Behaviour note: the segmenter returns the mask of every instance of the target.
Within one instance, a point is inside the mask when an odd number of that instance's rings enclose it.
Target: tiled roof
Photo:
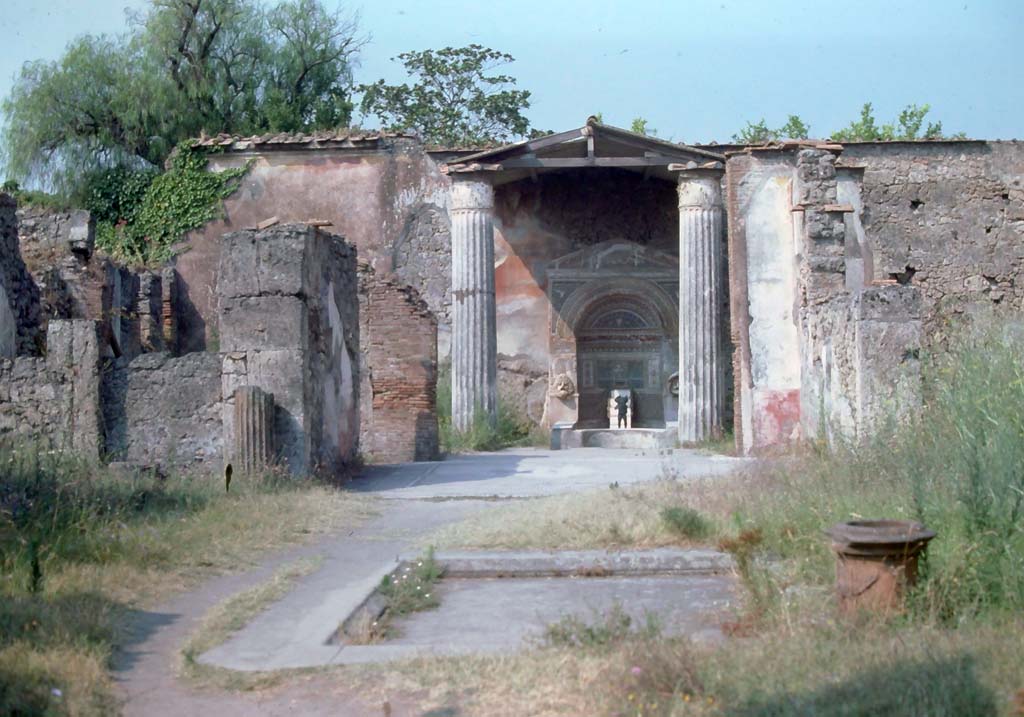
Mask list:
[[[389,138],[416,138],[415,133],[366,130],[357,130],[341,129],[337,130],[316,131],[308,134],[300,132],[294,133],[284,132],[250,136],[246,137],[232,134],[204,135],[197,139],[198,146],[211,147],[218,146],[228,150],[241,151],[256,148],[300,148],[307,149],[352,147]]]

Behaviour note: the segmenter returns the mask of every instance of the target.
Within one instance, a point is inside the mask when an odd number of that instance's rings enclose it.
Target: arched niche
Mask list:
[[[550,396],[548,405],[551,422],[571,422],[578,428],[607,428],[606,398],[612,388],[629,388],[635,392],[634,427],[664,427],[666,418],[675,419],[666,405],[669,378],[678,371],[678,263],[676,258],[629,242],[608,242],[577,252],[554,262],[548,274],[552,310],[550,345],[552,385],[565,386],[569,376],[575,392]]]

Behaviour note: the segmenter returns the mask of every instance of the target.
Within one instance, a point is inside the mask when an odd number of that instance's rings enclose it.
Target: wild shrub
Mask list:
[[[662,522],[669,531],[683,538],[694,540],[699,540],[708,537],[713,531],[713,525],[698,511],[688,507],[673,506],[664,508],[659,513]]]

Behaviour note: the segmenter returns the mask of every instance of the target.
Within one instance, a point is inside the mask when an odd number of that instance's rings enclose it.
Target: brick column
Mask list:
[[[497,399],[497,380],[493,218],[493,188],[484,180],[455,178],[451,188],[452,298],[452,423],[458,430],[468,430],[472,425],[478,409],[493,423],[496,419]]]
[[[723,212],[720,180],[722,172],[716,168],[681,171],[678,181],[680,247],[679,416],[679,441],[684,442],[698,442],[720,436],[723,430],[724,395],[725,391],[722,334],[723,251]]]

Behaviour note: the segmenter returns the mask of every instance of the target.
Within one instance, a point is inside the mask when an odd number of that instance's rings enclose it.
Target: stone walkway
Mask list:
[[[177,596],[155,611],[136,614],[123,650],[115,659],[115,674],[124,700],[124,714],[149,716],[215,714],[219,717],[238,715],[362,715],[375,713],[355,695],[339,692],[326,675],[311,680],[324,682],[321,690],[311,683],[264,692],[240,693],[195,690],[175,677],[181,647],[211,608],[235,594],[265,582],[282,566],[301,557],[321,557],[320,569],[302,579],[288,595],[257,618],[268,642],[295,643],[293,636],[302,630],[326,634],[339,618],[339,610],[394,566],[397,556],[414,551],[419,540],[443,525],[501,504],[495,500],[593,490],[617,481],[621,486],[656,479],[670,466],[681,478],[725,474],[743,461],[682,450],[666,454],[597,449],[555,451],[521,449],[502,452],[461,456],[444,462],[370,468],[351,488],[382,498],[381,515],[359,529],[271,556],[254,570],[209,581],[196,590]],[[397,710],[394,715],[416,712]]]

